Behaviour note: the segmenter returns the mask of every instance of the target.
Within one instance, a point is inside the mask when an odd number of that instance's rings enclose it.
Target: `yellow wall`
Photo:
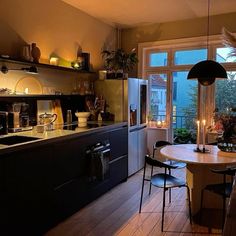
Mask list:
[[[150,42],[164,40],[175,39],[192,37],[203,36],[207,35],[207,18],[206,17],[202,18],[194,19],[180,21],[157,24],[148,25],[131,29],[122,29],[122,38],[121,43],[124,50],[129,51],[133,48],[137,48],[138,43],[146,42]],[[210,35],[215,35],[220,34],[223,26],[227,28],[230,32],[236,32],[236,13],[231,13],[222,15],[214,16],[210,16],[210,23],[209,27],[210,31]],[[136,71],[133,72],[135,75]]]
[[[59,0],[0,0],[0,7],[1,11],[0,18],[0,55],[6,54],[15,57],[20,57],[23,45],[36,42],[41,51],[41,57],[40,62],[48,63],[50,55],[54,53],[61,58],[60,63],[69,65],[76,57],[78,45],[81,45],[83,52],[90,52],[91,69],[95,71],[103,68],[103,61],[100,53],[103,46],[114,48],[116,44],[116,32],[114,28]],[[206,18],[200,18],[198,19],[149,25],[132,29],[126,29],[122,30],[122,47],[129,52],[132,48],[137,47],[138,43],[144,42],[206,35]],[[91,76],[44,69],[41,69],[40,74],[36,76],[43,88],[52,87],[65,93],[70,93],[73,89],[80,78],[88,78]],[[220,34],[222,26],[233,32],[236,32],[236,13],[232,13],[219,16],[210,17],[210,34]],[[21,73],[9,73],[4,75],[0,72],[0,88],[7,87],[14,90],[17,82],[25,76]],[[136,70],[128,75],[135,77],[137,74]]]
[[[35,42],[41,51],[41,55],[40,62],[49,63],[49,56],[53,53],[61,57],[60,64],[69,65],[76,57],[78,44],[82,46],[82,51],[90,53],[90,57],[91,69],[95,71],[103,68],[103,62],[100,51],[104,45],[114,47],[116,36],[114,28],[94,18],[71,6],[59,0],[0,0],[0,7],[1,11],[0,18],[0,55],[8,55],[19,58],[21,57],[22,49],[23,45]],[[57,90],[68,93],[72,90],[76,79],[82,75],[57,71],[54,74],[52,70],[45,70],[41,69],[41,73],[36,76],[43,86],[55,86]],[[19,73],[15,73],[11,72],[6,75],[0,74],[0,88],[5,87],[13,89],[19,79],[26,75]]]

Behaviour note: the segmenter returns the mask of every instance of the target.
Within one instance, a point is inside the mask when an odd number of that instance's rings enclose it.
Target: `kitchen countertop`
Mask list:
[[[95,124],[98,126],[94,128],[85,128],[87,127],[81,128],[78,127],[74,130],[70,130],[65,128],[67,127],[62,125],[60,128],[53,130],[49,131],[45,131],[42,133],[38,133],[35,126],[32,130],[28,131],[24,131],[15,133],[8,133],[10,134],[0,136],[0,140],[5,137],[16,136],[23,136],[40,138],[35,140],[11,145],[6,145],[0,144],[0,155],[4,154],[18,150],[21,150],[25,148],[52,142],[63,139],[64,140],[71,138],[80,137],[80,136],[89,135],[93,134],[94,132],[109,131],[109,130],[118,128],[124,126],[128,126],[127,122],[104,122],[100,123],[96,122],[88,122],[88,124]]]

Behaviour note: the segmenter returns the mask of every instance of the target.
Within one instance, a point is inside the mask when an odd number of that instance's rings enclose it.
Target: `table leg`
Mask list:
[[[188,164],[187,167],[186,177],[190,190],[190,194],[192,210],[192,214],[195,215],[200,211],[201,196],[201,192],[204,187],[208,184],[218,183],[222,183],[223,179],[222,175],[212,173],[209,168],[213,168],[213,166],[211,165],[202,165]],[[221,209],[222,207],[222,200],[221,196],[218,195],[210,192],[209,191],[205,191],[203,202],[203,208],[208,208]],[[220,165],[215,165],[214,164],[214,168],[223,168],[226,166]]]

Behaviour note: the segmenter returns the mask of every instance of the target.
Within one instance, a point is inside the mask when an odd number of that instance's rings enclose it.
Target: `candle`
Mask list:
[[[203,124],[202,131],[203,137],[202,135],[203,141],[203,150],[205,150],[205,130],[206,120],[202,120],[202,126]]]
[[[200,122],[201,121],[197,120],[197,149],[199,149],[200,137]]]
[[[24,94],[28,94],[29,93],[29,89],[27,88],[25,88],[24,92],[26,93]]]

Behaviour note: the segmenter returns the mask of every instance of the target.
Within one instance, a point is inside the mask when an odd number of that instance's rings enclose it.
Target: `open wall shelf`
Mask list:
[[[23,65],[34,66],[39,67],[52,69],[56,70],[60,70],[64,71],[80,73],[96,73],[94,72],[93,72],[85,70],[77,70],[73,68],[60,66],[53,65],[41,63],[35,63],[33,62],[20,60],[6,57],[0,57],[0,62],[4,63],[5,62],[18,64]]]

